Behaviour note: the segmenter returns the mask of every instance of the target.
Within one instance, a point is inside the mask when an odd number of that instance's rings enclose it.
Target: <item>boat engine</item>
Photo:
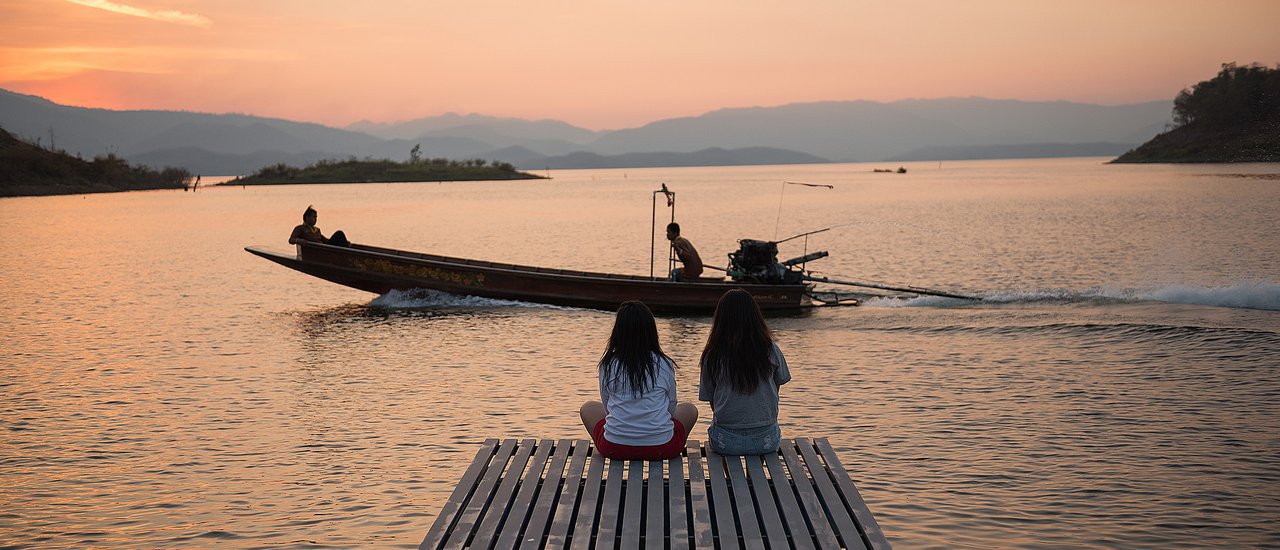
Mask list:
[[[825,252],[817,253],[785,262],[779,262],[777,258],[777,243],[773,242],[748,239],[743,239],[739,241],[740,249],[728,254],[730,262],[728,273],[733,280],[739,282],[770,284],[794,284],[803,281],[803,272],[797,269],[791,269],[791,266],[808,260],[826,256]]]

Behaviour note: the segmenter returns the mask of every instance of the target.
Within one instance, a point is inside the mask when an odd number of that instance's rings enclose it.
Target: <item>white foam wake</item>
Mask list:
[[[478,308],[517,307],[557,307],[525,302],[452,294],[440,291],[425,289],[413,289],[409,290],[393,290],[372,300],[369,305],[373,307],[392,309],[453,308]]]
[[[1154,290],[1138,295],[1143,299],[1175,303],[1194,304],[1223,307],[1256,309],[1280,311],[1280,284],[1259,282],[1250,282],[1221,287],[1172,286]]]

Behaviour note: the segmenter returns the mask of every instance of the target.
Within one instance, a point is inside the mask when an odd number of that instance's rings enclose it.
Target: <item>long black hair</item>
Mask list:
[[[701,379],[703,384],[728,383],[737,393],[748,394],[753,393],[761,382],[772,377],[777,367],[771,362],[772,335],[757,304],[751,294],[741,289],[732,289],[722,296],[715,311],[710,334],[701,356]]]
[[[629,301],[619,305],[614,326],[606,348],[597,367],[606,378],[625,377],[633,393],[639,393],[656,384],[659,357],[668,361],[674,366],[674,362],[662,351],[658,339],[655,320],[649,308],[639,301]]]

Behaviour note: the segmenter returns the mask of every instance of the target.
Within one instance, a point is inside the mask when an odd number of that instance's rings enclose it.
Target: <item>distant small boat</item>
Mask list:
[[[431,289],[455,294],[567,306],[612,310],[625,301],[640,300],[656,311],[710,313],[727,290],[739,288],[751,293],[763,310],[787,310],[814,306],[810,294],[813,284],[805,282],[767,284],[739,282],[726,279],[704,278],[694,282],[676,282],[644,276],[598,273],[518,265],[434,255],[356,244],[346,247],[313,243],[299,244],[297,254],[277,252],[258,246],[245,247],[246,251],[284,266],[339,284],[377,294],[384,294],[392,290]],[[852,305],[857,302],[845,299],[839,305]],[[831,302],[820,297],[819,303]]]

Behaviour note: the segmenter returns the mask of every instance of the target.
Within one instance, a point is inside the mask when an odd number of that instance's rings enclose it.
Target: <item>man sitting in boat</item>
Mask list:
[[[332,237],[326,238],[316,225],[318,218],[317,212],[312,206],[308,206],[303,215],[303,223],[295,227],[289,239],[290,244],[300,244],[304,242],[311,242],[336,245],[337,246],[351,246],[343,231],[336,231]]]
[[[696,281],[703,271],[703,264],[696,250],[689,240],[680,236],[680,227],[678,223],[672,222],[667,227],[667,237],[683,267],[671,270],[671,281]]]

